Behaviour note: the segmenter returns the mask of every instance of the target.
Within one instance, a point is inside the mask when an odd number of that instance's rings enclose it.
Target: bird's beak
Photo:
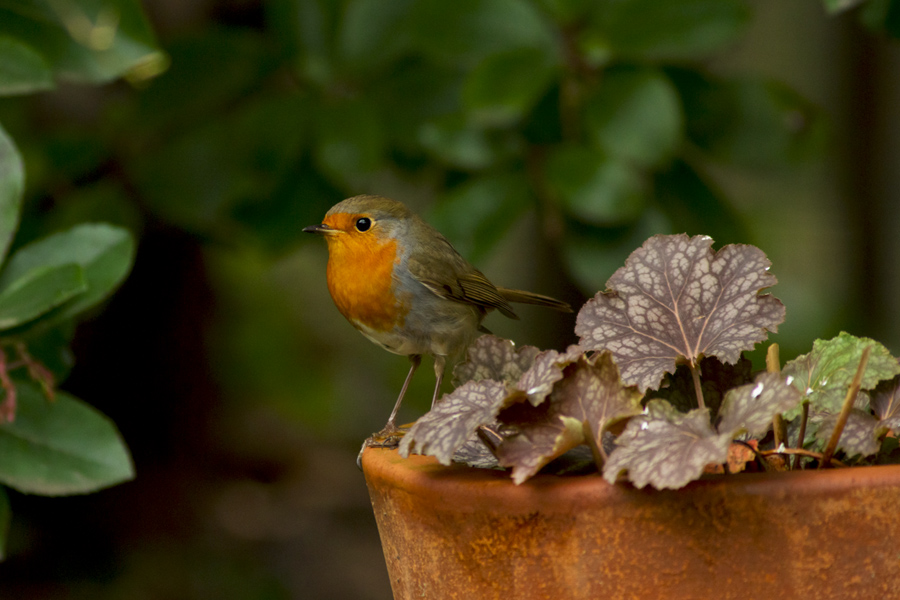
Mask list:
[[[334,229],[325,224],[319,224],[306,227],[301,231],[308,233],[311,233],[325,235],[332,235],[338,232]]]

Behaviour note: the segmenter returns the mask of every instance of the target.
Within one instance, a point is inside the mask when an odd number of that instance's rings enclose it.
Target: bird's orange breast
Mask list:
[[[339,311],[354,325],[362,325],[374,331],[388,331],[402,324],[407,311],[395,297],[393,289],[393,271],[398,262],[396,240],[379,240],[374,236],[346,230],[340,234],[328,237],[329,257],[327,268],[327,282],[330,293]]]

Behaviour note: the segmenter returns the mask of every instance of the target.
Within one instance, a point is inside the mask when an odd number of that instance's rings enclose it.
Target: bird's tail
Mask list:
[[[542,306],[562,312],[574,312],[568,303],[555,299],[551,297],[525,291],[503,288],[497,288],[502,297],[509,302]]]

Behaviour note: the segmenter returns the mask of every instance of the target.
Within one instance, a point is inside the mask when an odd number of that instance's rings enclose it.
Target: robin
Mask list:
[[[480,323],[493,308],[510,318],[518,319],[510,302],[540,305],[560,311],[571,312],[569,304],[543,295],[497,287],[458,253],[444,236],[398,201],[374,195],[360,195],[342,201],[328,210],[322,223],[304,228],[304,232],[324,235],[328,248],[327,285],[336,306],[346,319],[367,338],[391,352],[409,357],[411,366],[386,426],[376,437],[382,439],[396,438],[399,431],[395,421],[404,396],[423,354],[433,355],[436,378],[432,407],[437,402],[448,357],[458,358],[479,333],[487,333]]]

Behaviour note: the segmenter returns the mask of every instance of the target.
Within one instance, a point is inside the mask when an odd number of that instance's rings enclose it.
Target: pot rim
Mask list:
[[[521,484],[515,484],[506,470],[476,468],[461,464],[441,465],[435,457],[412,455],[404,460],[395,449],[366,448],[362,457],[362,469],[369,486],[389,485],[410,492],[434,494],[436,498],[447,498],[446,491],[452,489],[469,498],[482,497],[489,503],[503,496],[504,502],[517,501],[531,505],[537,495],[549,500],[563,493],[568,500],[580,496],[590,497],[590,502],[623,500],[636,494],[645,495],[697,494],[705,491],[744,496],[799,495],[822,495],[862,488],[900,487],[900,465],[882,465],[796,471],[706,475],[677,490],[657,490],[649,486],[639,489],[628,482],[610,484],[598,473],[574,475],[558,475],[539,473]]]

